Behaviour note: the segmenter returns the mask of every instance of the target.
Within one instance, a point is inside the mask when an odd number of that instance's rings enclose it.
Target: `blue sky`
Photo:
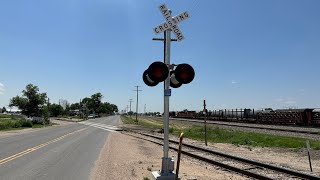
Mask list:
[[[143,112],[143,105],[147,105],[147,111],[163,111],[163,88],[161,84],[152,88],[145,85],[142,80],[142,73],[153,61],[163,61],[163,44],[158,41],[151,41],[153,37],[163,37],[153,33],[153,27],[165,21],[157,7],[164,2],[171,9],[173,16],[187,10],[191,18],[178,24],[185,37],[185,41],[172,43],[171,54],[171,63],[189,63],[195,68],[196,76],[193,82],[172,91],[170,110],[201,110],[203,99],[207,99],[207,109],[234,108],[247,108],[320,107],[320,33],[320,1],[316,0],[240,0],[183,0],[166,1],[146,0],[60,0],[50,1],[32,0],[28,1],[12,0],[8,1],[0,1],[0,107],[8,105],[10,98],[20,93],[29,82],[38,86],[41,92],[46,92],[51,100],[57,103],[59,99],[65,99],[72,103],[76,102],[99,91],[105,96],[103,100],[116,104],[122,111],[129,103],[129,98],[135,99],[134,86],[139,85],[143,91],[139,95],[139,111]]]

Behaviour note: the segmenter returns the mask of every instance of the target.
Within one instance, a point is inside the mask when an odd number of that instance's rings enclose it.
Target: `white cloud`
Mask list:
[[[1,83],[0,84],[0,94],[3,94],[5,90],[5,86]]]
[[[283,103],[287,104],[296,104],[297,102],[293,100],[288,100]]]
[[[232,79],[231,84],[237,84],[238,82],[237,83],[234,79],[233,81]]]
[[[286,98],[277,98],[273,100],[280,103],[289,104],[295,104],[298,102],[294,99],[296,98],[288,97]]]
[[[279,102],[283,102],[285,100],[282,98],[278,98],[273,101]]]

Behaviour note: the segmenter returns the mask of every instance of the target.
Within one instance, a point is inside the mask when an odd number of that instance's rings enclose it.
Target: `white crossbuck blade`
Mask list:
[[[163,5],[159,6],[159,9],[166,20],[167,21],[159,25],[154,28],[154,32],[157,34],[164,32],[166,30],[171,29],[172,31],[175,35],[178,41],[180,41],[184,39],[184,37],[177,24],[189,18],[189,15],[187,11],[184,12],[174,17],[171,16],[171,12],[168,9],[164,3]]]

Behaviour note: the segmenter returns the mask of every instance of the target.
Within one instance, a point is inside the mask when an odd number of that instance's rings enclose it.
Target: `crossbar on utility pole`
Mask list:
[[[138,89],[140,88],[138,87],[142,87],[140,86],[135,86],[136,88],[137,89],[133,91],[136,91],[136,98],[137,96],[136,103],[136,122],[138,122],[137,115],[138,117],[138,97],[139,91],[143,91]]]
[[[152,40],[165,41],[165,39],[163,38],[153,38]],[[176,39],[171,39],[171,41],[179,41]]]

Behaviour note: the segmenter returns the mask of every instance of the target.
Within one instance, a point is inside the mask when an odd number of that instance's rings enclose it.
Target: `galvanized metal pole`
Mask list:
[[[136,122],[138,122],[137,115],[138,117],[138,96],[139,92],[138,94],[139,89],[138,91],[139,87],[140,86],[136,86],[137,90],[136,90],[137,92],[136,96],[137,94],[136,99],[137,97],[136,102]]]
[[[169,164],[171,160],[172,159],[168,157],[169,149],[169,100],[170,96],[166,96],[164,95],[164,140],[164,144],[163,149],[164,153],[162,167],[162,172],[163,174],[167,174],[170,173],[169,170]],[[170,65],[170,50],[171,36],[171,32],[170,30],[166,30],[164,33],[165,37],[164,36],[165,50],[164,63],[168,65]],[[170,82],[170,71],[169,74],[167,78],[164,83],[164,92],[166,92],[169,90]]]

